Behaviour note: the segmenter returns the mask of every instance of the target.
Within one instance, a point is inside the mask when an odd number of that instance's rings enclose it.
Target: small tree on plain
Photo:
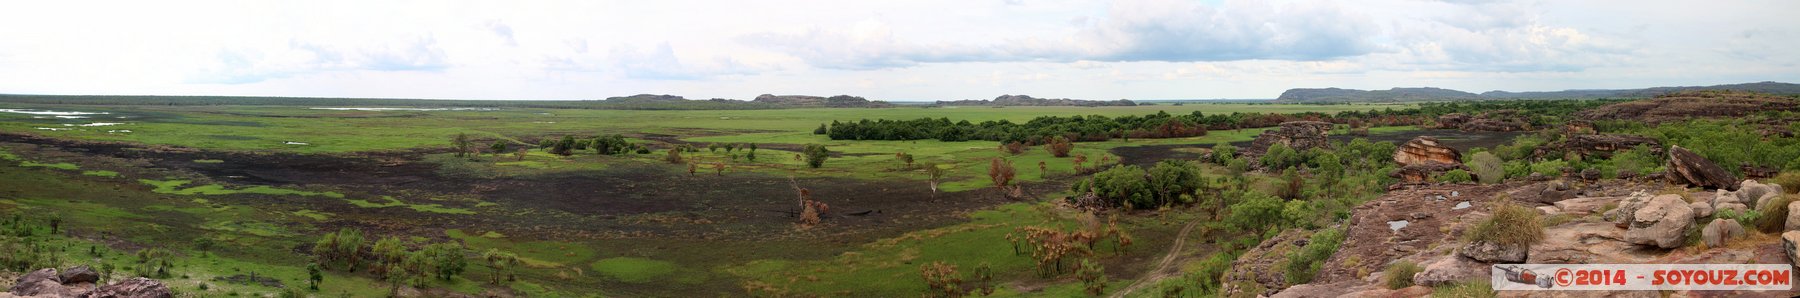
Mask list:
[[[1061,158],[1062,157],[1068,157],[1073,148],[1074,144],[1069,140],[1061,136],[1056,136],[1049,139],[1044,148],[1055,157]]]
[[[923,166],[928,176],[930,187],[934,193],[937,191],[939,181],[945,175],[945,170],[934,163],[925,163]]]
[[[684,160],[680,153],[682,149],[678,148],[671,148],[667,150],[667,154],[665,157],[665,161],[671,164],[679,164],[684,162]]]
[[[810,168],[820,168],[829,156],[829,150],[824,145],[818,144],[809,144],[804,146],[803,151],[805,160]]]
[[[455,149],[457,157],[464,157],[466,152],[468,152],[472,143],[466,133],[459,133],[454,136],[451,142],[454,149]]]
[[[1010,162],[1002,158],[993,158],[990,163],[988,174],[993,185],[998,189],[1005,189],[1010,183],[1016,175],[1016,171]]]
[[[508,144],[503,140],[497,140],[488,148],[495,154],[503,154],[504,152],[508,152]]]

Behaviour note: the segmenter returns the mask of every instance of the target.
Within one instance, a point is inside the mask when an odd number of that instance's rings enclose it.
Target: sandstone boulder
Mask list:
[[[1414,285],[1433,287],[1471,280],[1484,280],[1489,278],[1489,267],[1473,260],[1455,255],[1445,255],[1425,265],[1422,270],[1413,276]]]
[[[1743,238],[1745,235],[1745,228],[1734,219],[1714,219],[1711,223],[1707,224],[1702,230],[1702,238],[1708,247],[1721,247],[1731,240]]]
[[[88,266],[83,265],[67,269],[59,274],[59,279],[62,284],[95,283],[99,281],[99,274]]]
[[[1781,234],[1782,244],[1782,248],[1785,252],[1790,263],[1795,266],[1800,266],[1800,255],[1796,252],[1797,244],[1800,244],[1800,231],[1788,231]]]
[[[69,288],[63,287],[58,277],[57,270],[52,268],[48,268],[30,272],[18,278],[8,292],[13,295],[24,296],[59,297],[75,297]]]
[[[1453,148],[1441,144],[1437,138],[1428,136],[1420,136],[1409,141],[1397,148],[1393,157],[1394,161],[1403,166],[1420,165],[1431,163],[1437,163],[1455,165],[1461,165],[1460,152]]]
[[[154,280],[138,277],[99,287],[88,293],[85,297],[96,298],[171,298],[173,295],[169,288],[165,285]]]
[[[1744,180],[1739,185],[1737,190],[1731,193],[1740,202],[1752,206],[1756,206],[1759,211],[1774,198],[1783,194],[1782,186],[1775,184],[1761,184],[1754,180]]]
[[[1467,257],[1476,261],[1488,263],[1520,263],[1527,259],[1529,252],[1529,247],[1522,245],[1505,245],[1482,241],[1474,241],[1463,246],[1458,252],[1462,256]]]
[[[1677,145],[1670,148],[1668,154],[1668,162],[1667,166],[1669,173],[1666,178],[1672,183],[1719,189],[1735,190],[1737,187],[1735,175],[1727,171],[1713,162],[1699,155]]]
[[[1698,219],[1703,218],[1714,215],[1714,210],[1712,205],[1706,202],[1694,202],[1689,204],[1689,206],[1694,212],[1694,218]]]
[[[1625,225],[1631,222],[1636,211],[1646,205],[1652,200],[1651,196],[1639,193],[1640,194],[1634,194],[1620,201],[1617,207],[1603,213],[1603,219],[1619,225]],[[1674,197],[1679,200],[1679,195]],[[1675,196],[1673,195],[1662,195],[1665,196]]]
[[[1788,215],[1785,221],[1785,230],[1789,231],[1800,230],[1800,201],[1789,202],[1788,207]]]
[[[1688,204],[1675,195],[1658,195],[1633,212],[1630,218],[1625,240],[1631,243],[1643,245],[1651,245],[1662,248],[1673,248],[1681,246],[1687,231],[1693,224],[1693,213]]]

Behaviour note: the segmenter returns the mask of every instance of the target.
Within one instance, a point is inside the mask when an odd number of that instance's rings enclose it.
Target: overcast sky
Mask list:
[[[1040,0],[778,1],[656,1],[13,1],[0,10],[0,93],[308,96],[503,99],[592,99],[643,93],[746,100],[760,94],[858,95],[880,100],[988,99],[1003,94],[1090,99],[1273,98],[1289,87],[1336,87],[1364,89],[1431,86],[1478,92],[1493,90],[1526,91],[1720,84],[1762,81],[1800,82],[1800,1],[1436,1],[1414,0],[1312,1],[1078,1]]]

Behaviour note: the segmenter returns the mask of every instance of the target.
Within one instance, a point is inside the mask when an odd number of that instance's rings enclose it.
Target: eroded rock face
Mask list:
[[[1355,207],[1345,229],[1346,238],[1337,251],[1322,266],[1312,283],[1321,284],[1361,280],[1371,275],[1379,275],[1383,264],[1388,264],[1402,257],[1441,248],[1446,256],[1450,247],[1461,244],[1460,235],[1456,232],[1487,216],[1481,207],[1455,208],[1459,203],[1470,202],[1477,206],[1505,190],[1508,185],[1439,185],[1426,187],[1395,190]],[[1408,225],[1397,230],[1390,228],[1389,221],[1406,220]]]
[[[99,287],[88,293],[85,297],[94,298],[171,298],[172,294],[167,286],[154,280],[138,277]]]
[[[1304,246],[1311,233],[1298,229],[1285,231],[1273,238],[1266,240],[1245,252],[1232,262],[1231,271],[1225,274],[1220,292],[1233,297],[1242,295],[1265,294],[1281,290],[1290,285],[1286,281],[1283,268],[1276,266],[1285,261],[1289,252]]]
[[[74,296],[68,289],[62,286],[58,276],[57,270],[52,268],[47,268],[28,273],[18,278],[8,292],[14,295],[25,296],[68,297]]]
[[[1710,247],[1722,247],[1729,241],[1745,237],[1745,228],[1734,219],[1714,219],[1711,223],[1707,224],[1702,230],[1702,240]]]
[[[1737,190],[1737,177],[1711,161],[1677,145],[1670,148],[1668,154],[1668,172],[1667,179],[1672,183],[1718,189]]]
[[[1437,138],[1428,136],[1420,136],[1407,142],[1396,149],[1393,160],[1403,166],[1420,165],[1431,163],[1437,163],[1459,165],[1461,156],[1458,150],[1441,144]]]
[[[1490,263],[1519,263],[1523,262],[1528,258],[1529,250],[1529,246],[1517,245],[1506,245],[1482,241],[1475,241],[1465,245],[1457,252],[1462,256],[1467,257],[1476,261]]]
[[[1261,156],[1274,144],[1284,144],[1296,150],[1305,150],[1313,148],[1322,148],[1328,146],[1327,137],[1332,125],[1326,122],[1314,121],[1292,121],[1281,123],[1278,129],[1265,130],[1262,134],[1258,135],[1248,148],[1243,153],[1250,156]]]
[[[1633,212],[1629,222],[1629,226],[1625,236],[1627,242],[1644,245],[1652,245],[1662,248],[1673,248],[1680,247],[1685,237],[1685,233],[1693,224],[1693,214],[1687,203],[1675,195],[1660,195],[1654,197],[1640,208]]]
[[[1737,117],[1764,111],[1779,110],[1790,110],[1800,107],[1800,103],[1784,97],[1744,92],[1694,91],[1672,93],[1652,99],[1617,103],[1575,113],[1576,118],[1588,120],[1632,120],[1653,123],[1701,118]]]

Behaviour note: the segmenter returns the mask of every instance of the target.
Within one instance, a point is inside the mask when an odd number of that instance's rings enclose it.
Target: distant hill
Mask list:
[[[781,95],[763,94],[756,97],[752,102],[787,107],[890,107],[894,105],[881,101],[871,101],[858,96],[840,95],[825,97],[801,95]]]
[[[1084,100],[1061,98],[1057,99],[1043,98],[1036,98],[1026,95],[1001,95],[992,100],[972,100],[936,101],[936,105],[955,106],[1134,106],[1138,103],[1123,99],[1112,101]]]
[[[1643,98],[1683,91],[1700,90],[1724,90],[1747,91],[1783,95],[1800,94],[1800,84],[1773,82],[1752,83],[1703,86],[1658,87],[1637,89],[1597,89],[1527,92],[1490,91],[1479,94],[1440,88],[1395,88],[1387,90],[1364,90],[1331,88],[1315,89],[1303,88],[1289,89],[1276,99],[1277,102],[1302,103],[1381,102],[1434,101],[1476,100],[1493,99],[1576,99],[1599,98]]]

